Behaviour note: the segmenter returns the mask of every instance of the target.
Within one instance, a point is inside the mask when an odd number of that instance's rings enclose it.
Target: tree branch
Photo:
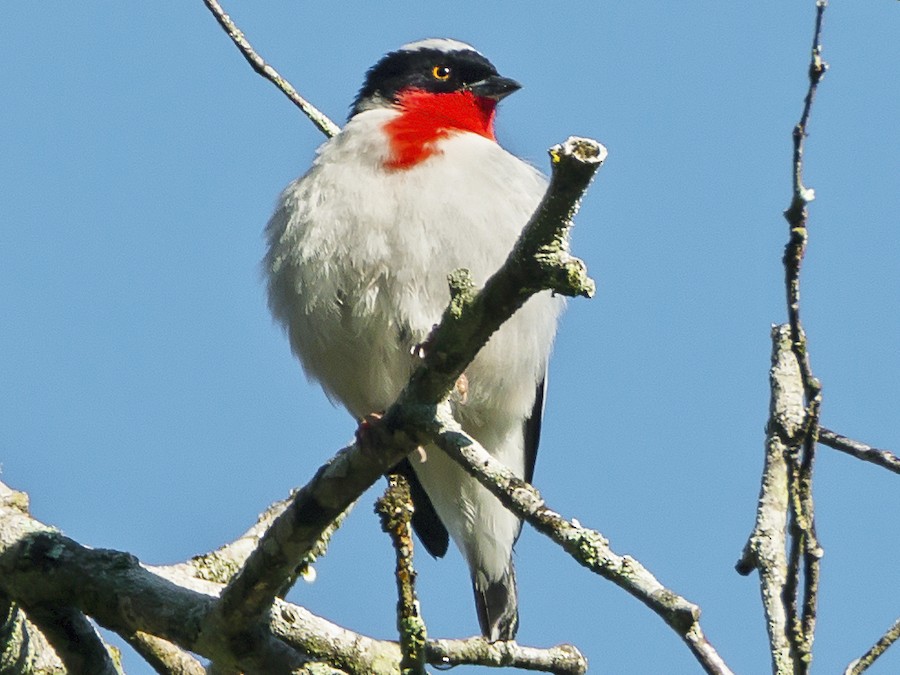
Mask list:
[[[115,551],[87,549],[0,500],[0,595],[23,599],[29,605],[59,604],[75,607],[133,643],[136,635],[144,644],[134,644],[143,655],[149,649],[157,652],[148,659],[158,671],[191,673],[192,662],[182,671],[175,651],[161,656],[163,640],[212,660],[220,672],[238,671],[274,673],[351,673],[355,675],[399,675],[401,654],[398,643],[373,639],[342,628],[295,605],[277,599],[263,622],[241,640],[229,639],[216,622],[214,604],[224,585],[201,578],[209,569],[190,562],[164,567],[145,566],[132,555]],[[544,650],[511,644],[504,652],[504,665],[575,675],[584,672],[583,659],[574,647],[565,645]],[[31,651],[3,650],[1,664],[14,663],[14,673],[59,673],[62,667],[49,645],[33,649],[43,638],[32,628]],[[479,664],[484,654],[481,637],[470,640],[439,641],[427,648],[429,664]],[[158,636],[153,647],[139,634],[143,632]],[[0,492],[22,496],[0,483]],[[493,664],[494,650],[484,658]]]
[[[120,666],[113,659],[100,637],[86,617],[74,607],[45,603],[26,606],[26,614],[46,638],[62,661],[66,670],[72,673],[95,673],[99,675],[123,675]]]
[[[332,521],[378,479],[419,444],[404,431],[409,412],[422,405],[433,407],[450,393],[461,373],[496,329],[532,295],[545,288],[566,295],[591,295],[594,287],[581,261],[569,255],[565,240],[585,189],[607,155],[604,147],[588,139],[570,138],[565,144],[551,147],[552,175],[547,192],[503,266],[487,281],[483,290],[477,294],[462,272],[454,276],[451,303],[431,336],[423,361],[398,399],[378,421],[369,425],[370,443],[356,443],[341,450],[308,484],[298,491],[289,506],[274,521],[244,565],[223,593],[218,608],[224,626],[236,632],[261,620],[283,582]]]
[[[0,591],[0,672],[11,672],[29,674],[57,673],[63,671],[65,667],[53,648],[37,626],[29,620],[22,609],[6,595]],[[12,490],[0,481],[0,515],[4,512],[8,512],[29,517],[28,498],[25,493]],[[8,527],[1,516],[0,518],[0,537],[4,536],[3,531]]]
[[[400,667],[402,675],[425,675],[425,646],[427,638],[426,626],[421,614],[414,584],[416,575],[412,562],[413,546],[411,519],[414,507],[410,493],[409,484],[404,476],[397,474],[389,474],[387,488],[383,496],[377,501],[375,509],[381,520],[382,529],[390,536],[395,553],[396,561],[395,574],[398,592],[397,623],[401,653]]]
[[[225,31],[254,70],[263,77],[273,83],[290,101],[296,105],[317,128],[328,137],[333,137],[340,131],[340,127],[299,94],[290,83],[286,80],[256,52],[229,16],[216,0],[202,0]]]
[[[240,666],[244,670],[276,673],[289,672],[303,665],[304,661],[280,642],[258,630],[248,634],[242,644],[227,643],[209,619],[215,600],[206,595],[182,588],[144,569],[134,556],[116,551],[87,549],[27,516],[4,507],[0,519],[0,591],[27,607],[54,605],[75,607],[108,628],[126,636],[142,631],[156,635],[209,658]]]
[[[872,647],[861,657],[850,663],[844,673],[844,675],[859,675],[866,670],[895,642],[900,638],[900,619],[898,619]]]
[[[201,663],[186,652],[169,642],[150,634],[138,631],[130,635],[124,636],[126,640],[133,649],[144,658],[153,669],[162,675],[206,675],[207,671]]]
[[[805,417],[797,450],[787,457],[789,468],[790,526],[791,537],[786,581],[787,613],[795,653],[794,664],[797,673],[807,673],[811,661],[816,622],[820,561],[823,553],[817,539],[812,491],[812,478],[818,432],[819,413],[822,399],[821,384],[812,372],[807,341],[800,314],[800,275],[808,241],[808,205],[814,198],[814,191],[803,184],[803,157],[810,116],[818,85],[828,68],[822,57],[821,37],[826,0],[817,0],[815,24],[808,75],[809,84],[799,122],[793,129],[792,178],[792,200],[784,215],[790,226],[790,236],[784,256],[786,300],[792,347],[799,366],[805,401]],[[795,592],[800,583],[801,567],[803,584],[802,607]]]
[[[787,581],[786,528],[788,515],[790,480],[787,458],[799,450],[796,444],[804,419],[803,390],[799,364],[792,348],[791,329],[788,324],[772,328],[771,335],[773,342],[770,375],[770,409],[767,427],[766,454],[755,525],[736,568],[741,575],[748,575],[755,569],[759,571],[763,605],[766,616],[773,670],[778,675],[789,675],[794,672],[797,653],[792,644],[790,631],[791,623],[785,601]]]
[[[50,644],[42,633],[26,616],[19,606],[0,594],[0,673],[13,673],[25,675],[40,675],[64,672],[65,667]]]
[[[662,585],[640,562],[630,556],[620,556],[613,552],[603,534],[566,520],[546,506],[539,492],[531,485],[523,481],[492,456],[473,438],[465,433],[453,417],[448,404],[444,403],[430,417],[424,407],[420,408],[421,417],[416,422],[424,437],[434,443],[493,493],[507,508],[558,544],[584,567],[612,582],[642,602],[664,620],[684,641],[707,673],[718,675],[727,675],[732,672],[705,637],[699,623],[700,608]]]
[[[851,455],[857,458],[878,465],[900,475],[900,458],[887,450],[875,448],[841,435],[824,427],[820,427],[818,441],[822,444]]]
[[[821,56],[822,50],[821,39],[824,11],[827,6],[827,0],[816,0],[817,9],[809,70],[809,85],[800,119],[793,131],[792,179],[793,189],[792,201],[784,215],[791,229],[791,237],[784,256],[788,317],[792,332],[792,338],[803,376],[807,400],[812,400],[818,392],[817,384],[810,369],[800,314],[800,274],[808,240],[808,204],[814,199],[815,191],[803,185],[803,157],[810,116],[818,85],[828,68]]]

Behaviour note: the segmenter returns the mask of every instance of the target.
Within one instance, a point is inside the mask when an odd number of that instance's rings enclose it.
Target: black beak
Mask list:
[[[481,97],[490,98],[498,101],[521,88],[522,85],[515,80],[497,75],[493,75],[484,79],[469,85],[465,87],[475,95]]]

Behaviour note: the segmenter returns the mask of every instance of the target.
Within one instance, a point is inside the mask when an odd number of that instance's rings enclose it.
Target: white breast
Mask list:
[[[484,137],[466,132],[441,141],[440,153],[407,170],[387,171],[382,167],[389,150],[380,128],[397,113],[379,108],[356,115],[340,134],[323,145],[311,171],[287,187],[267,228],[269,250],[264,262],[269,278],[269,303],[275,316],[287,329],[293,350],[302,361],[305,371],[358,418],[391,404],[416,365],[410,349],[424,340],[449,301],[447,274],[458,267],[468,267],[479,286],[502,264],[546,189],[546,181],[537,171]],[[543,375],[561,303],[545,293],[533,299],[496,334],[468,370],[469,400],[459,414],[477,428],[493,417],[505,420],[503,426],[519,424],[531,410],[535,384]]]

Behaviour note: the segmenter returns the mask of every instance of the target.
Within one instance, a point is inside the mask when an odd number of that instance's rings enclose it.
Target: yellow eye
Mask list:
[[[440,81],[445,81],[449,79],[451,74],[451,69],[447,66],[438,65],[433,67],[432,72],[432,76],[436,79]]]

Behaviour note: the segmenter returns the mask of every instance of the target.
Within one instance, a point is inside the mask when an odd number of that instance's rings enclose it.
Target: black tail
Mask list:
[[[477,580],[473,578],[473,587],[479,623],[484,636],[493,642],[502,640],[506,641],[514,639],[518,628],[517,592],[515,572],[511,559],[506,571],[501,579],[491,582],[487,582],[484,586]]]

